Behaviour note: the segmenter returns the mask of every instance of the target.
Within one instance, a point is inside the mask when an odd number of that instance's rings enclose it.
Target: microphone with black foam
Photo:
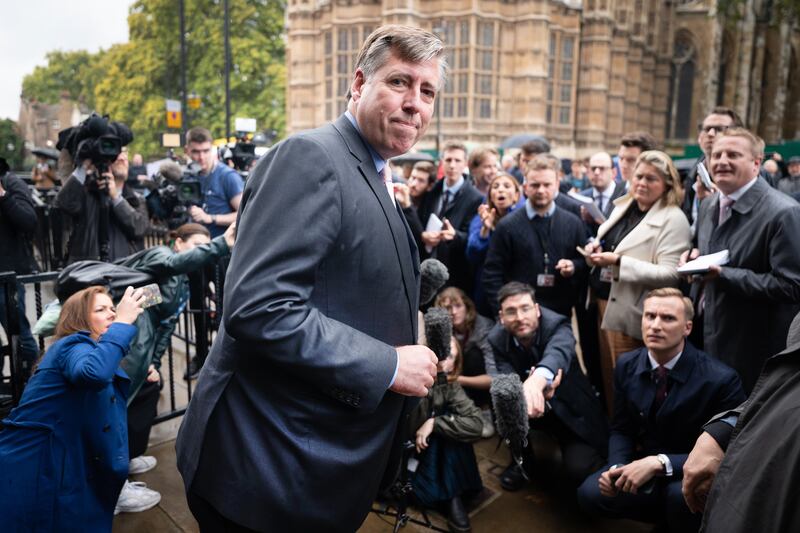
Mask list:
[[[449,272],[446,266],[438,260],[430,258],[423,261],[420,265],[420,307],[428,304],[434,297],[438,291],[449,280]]]
[[[428,347],[433,351],[439,362],[444,361],[450,354],[450,349],[452,333],[452,322],[450,314],[446,309],[439,307],[432,307],[425,313],[424,317],[425,333]],[[438,371],[436,382],[437,384],[446,383],[447,379],[445,372]]]
[[[490,392],[498,434],[503,438],[509,447],[516,463],[522,467],[524,452],[528,444],[528,434],[530,426],[522,382],[517,374],[501,374],[493,377]],[[527,478],[524,468],[520,468],[521,472]]]

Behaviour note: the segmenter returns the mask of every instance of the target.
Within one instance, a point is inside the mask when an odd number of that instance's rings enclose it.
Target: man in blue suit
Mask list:
[[[416,345],[418,301],[418,257],[414,240],[392,194],[387,159],[408,152],[426,130],[446,72],[442,41],[417,27],[384,26],[369,35],[358,57],[346,113],[332,124],[293,136],[276,146],[261,161],[246,185],[239,211],[237,247],[228,270],[222,326],[201,375],[177,440],[177,457],[191,509],[204,531],[355,531],[369,510],[398,439],[398,430],[410,396],[425,397],[436,373],[436,357],[428,348]]]
[[[677,289],[665,288],[651,291],[644,301],[642,331],[645,347],[623,355],[616,363],[614,388],[614,414],[609,442],[609,464],[587,478],[578,490],[578,502],[583,509],[594,514],[616,518],[625,518],[666,524],[670,531],[684,532],[696,530],[700,523],[700,515],[691,515],[681,492],[683,466],[705,422],[716,413],[737,407],[745,397],[738,375],[716,359],[698,350],[685,340],[692,327],[693,310],[691,302]]]

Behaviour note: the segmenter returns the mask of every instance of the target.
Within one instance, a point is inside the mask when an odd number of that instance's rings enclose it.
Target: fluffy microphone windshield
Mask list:
[[[159,173],[166,179],[171,182],[178,182],[182,179],[183,172],[180,166],[173,162],[169,161],[161,164],[159,168]]]
[[[450,355],[450,345],[452,334],[452,322],[449,312],[443,308],[437,307],[429,308],[424,316],[425,332],[428,346],[434,353],[440,362],[444,360]]]
[[[490,392],[496,420],[496,425],[499,435],[505,439],[515,457],[519,457],[526,446],[529,427],[529,420],[527,414],[527,405],[524,396],[522,382],[517,374],[503,374],[493,377]]]
[[[420,305],[422,306],[427,304],[431,301],[438,291],[449,279],[449,273],[447,267],[438,260],[430,258],[423,261],[420,265]]]

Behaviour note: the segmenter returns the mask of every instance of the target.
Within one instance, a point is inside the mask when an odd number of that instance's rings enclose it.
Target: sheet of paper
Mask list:
[[[700,256],[680,267],[677,270],[679,274],[699,274],[708,272],[712,265],[722,266],[728,264],[729,260],[729,250],[726,249],[716,253]]]
[[[441,230],[443,226],[443,222],[436,214],[432,213],[429,218],[425,230],[427,232],[437,232]],[[426,245],[426,251],[431,254],[433,247]]]
[[[588,211],[591,217],[599,224],[605,222],[606,218],[592,198],[580,194],[573,191],[571,191],[567,194],[574,199],[578,200]]]

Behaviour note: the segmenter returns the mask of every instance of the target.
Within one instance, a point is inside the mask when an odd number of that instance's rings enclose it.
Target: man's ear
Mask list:
[[[688,337],[690,334],[692,330],[693,326],[693,321],[689,320],[690,321],[687,321],[685,326],[684,337]]]
[[[354,102],[358,101],[360,99],[361,93],[362,88],[366,80],[363,72],[360,68],[355,71],[352,83],[350,88],[351,98]]]

